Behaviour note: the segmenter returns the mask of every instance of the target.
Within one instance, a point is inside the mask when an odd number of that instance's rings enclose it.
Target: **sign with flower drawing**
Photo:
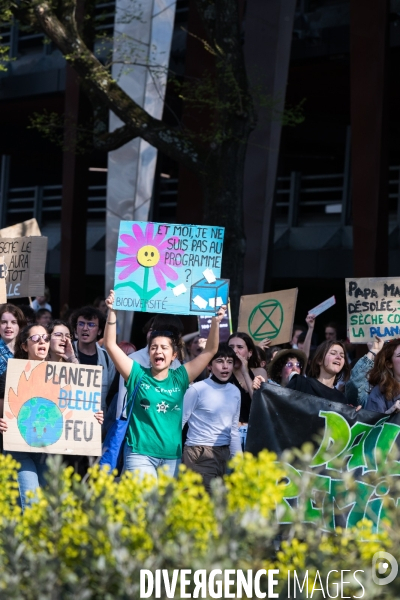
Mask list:
[[[224,233],[224,228],[215,226],[185,225],[132,221],[122,221],[120,225],[114,287],[116,299],[114,307],[118,310],[124,310],[148,312],[164,312],[172,314],[185,314],[200,315],[215,314],[217,308],[228,302],[229,280],[221,279],[221,269]]]

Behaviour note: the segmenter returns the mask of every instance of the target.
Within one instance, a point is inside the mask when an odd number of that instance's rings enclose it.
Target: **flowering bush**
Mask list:
[[[281,481],[284,471],[274,455],[264,450],[256,457],[246,454],[231,461],[232,472],[225,479],[214,483],[212,499],[204,490],[200,476],[182,467],[178,481],[161,474],[157,486],[149,476],[140,482],[137,476],[126,473],[117,483],[111,474],[93,467],[87,482],[83,484],[70,468],[63,468],[60,457],[49,457],[48,487],[39,490],[34,502],[22,513],[17,505],[18,493],[15,463],[10,456],[0,455],[0,598],[22,600],[107,600],[139,598],[139,569],[195,570],[230,569],[278,569],[280,573],[275,591],[282,598],[288,598],[287,573],[296,570],[299,575],[309,572],[308,584],[295,597],[304,598],[311,594],[317,571],[322,579],[332,570],[365,570],[358,577],[366,590],[363,596],[354,583],[345,584],[345,595],[379,599],[381,592],[389,592],[392,598],[400,597],[400,585],[395,581],[386,587],[368,585],[372,557],[379,549],[398,555],[400,535],[397,507],[387,508],[392,526],[378,534],[373,532],[370,522],[364,520],[354,528],[332,534],[315,525],[303,524],[302,507],[298,509],[297,521],[289,526],[278,526],[275,508],[282,502],[284,485]],[[312,598],[323,598],[322,592],[313,592]],[[180,597],[178,585],[176,597]]]

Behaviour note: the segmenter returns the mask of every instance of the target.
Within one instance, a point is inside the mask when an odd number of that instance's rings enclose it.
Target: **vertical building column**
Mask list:
[[[149,112],[152,116],[161,119],[163,110],[168,67],[175,15],[175,3],[168,0],[149,0],[141,5],[140,19],[126,19],[126,14],[132,14],[132,0],[116,0],[116,7],[114,33],[114,57],[113,76],[126,93]],[[148,220],[152,195],[157,155],[157,150],[138,137],[115,151],[109,153],[108,161],[106,236],[106,294],[113,286],[119,226],[121,220]],[[133,312],[120,311],[121,339],[130,340]],[[158,68],[150,69],[145,66],[121,66],[118,62],[119,58],[126,58],[128,52],[133,62]],[[110,132],[123,124],[114,114],[110,112]],[[132,51],[132,40],[136,41]]]
[[[388,145],[387,99],[388,85],[389,23],[389,0],[351,0],[350,50],[351,54],[351,102],[353,209],[354,277],[385,276],[388,272]]]
[[[65,114],[65,133],[64,138],[65,150],[63,155],[62,199],[61,238],[60,290],[60,305],[61,309],[66,304],[73,309],[85,303],[86,254],[87,205],[89,174],[89,155],[79,154],[77,131],[79,124],[87,121],[91,113],[89,101],[81,91],[78,77],[72,68],[67,64],[66,69]]]
[[[244,279],[244,294],[260,293],[264,291],[268,254],[272,250],[273,238],[273,228],[271,223],[281,136],[281,122],[276,118],[272,118],[266,109],[257,108],[258,122],[256,129],[251,134],[247,150],[244,184],[244,205],[246,244]],[[262,93],[273,98],[276,110],[283,110],[285,100],[296,0],[248,0],[246,9],[245,32],[245,56],[250,86],[262,84]]]

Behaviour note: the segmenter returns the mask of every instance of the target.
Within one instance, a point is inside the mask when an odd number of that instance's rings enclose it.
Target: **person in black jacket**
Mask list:
[[[322,343],[316,350],[311,364],[309,378],[299,374],[293,375],[286,387],[292,389],[323,398],[332,401],[347,404],[344,394],[335,387],[339,380],[344,381],[348,379],[350,373],[350,369],[347,358],[345,346],[342,341],[328,341]]]

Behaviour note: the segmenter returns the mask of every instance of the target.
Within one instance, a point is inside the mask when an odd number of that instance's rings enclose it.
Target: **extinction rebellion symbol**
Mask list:
[[[256,306],[251,313],[248,322],[248,330],[253,339],[257,341],[260,341],[267,337],[274,340],[278,335],[282,327],[284,316],[283,308],[280,302],[274,299],[268,299]]]

